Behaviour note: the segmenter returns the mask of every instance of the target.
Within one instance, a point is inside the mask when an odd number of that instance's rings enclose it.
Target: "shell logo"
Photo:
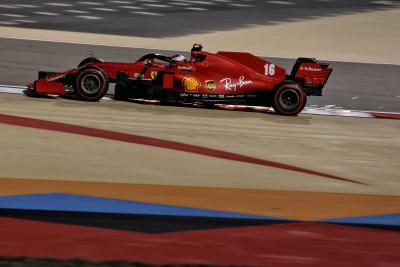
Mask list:
[[[185,91],[190,92],[197,92],[197,91],[200,86],[200,82],[196,77],[192,76],[185,76],[183,80],[182,79],[182,84],[185,90]]]

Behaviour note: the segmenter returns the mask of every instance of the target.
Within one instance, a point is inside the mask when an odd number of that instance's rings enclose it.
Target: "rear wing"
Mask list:
[[[302,86],[307,95],[314,95],[321,96],[323,88],[327,82],[332,72],[333,68],[328,68],[330,64],[324,63],[319,63],[316,59],[312,58],[298,58],[292,69],[289,79],[299,82]]]

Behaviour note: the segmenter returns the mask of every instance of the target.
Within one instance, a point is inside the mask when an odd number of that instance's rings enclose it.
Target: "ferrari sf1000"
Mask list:
[[[28,85],[28,89],[32,90],[34,94],[56,94],[63,95],[73,92],[82,100],[91,101],[98,101],[106,94],[110,83],[115,83],[115,100],[139,99],[151,99],[170,104],[184,102],[201,103],[205,105],[222,104],[240,104],[273,107],[278,114],[285,115],[296,115],[304,109],[308,95],[322,96],[322,90],[333,70],[324,63],[319,63],[316,59],[308,58],[298,58],[290,73],[286,72],[283,68],[273,63],[249,53],[220,51],[216,53],[203,52],[201,45],[195,43],[188,59],[181,55],[169,56],[158,54],[146,54],[133,63],[107,62],[95,57],[86,58],[75,68],[62,72],[39,72],[39,79]]]

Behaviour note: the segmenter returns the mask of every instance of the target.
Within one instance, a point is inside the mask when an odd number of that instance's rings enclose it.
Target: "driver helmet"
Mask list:
[[[181,55],[174,55],[172,58],[173,61],[177,62],[181,62],[186,61],[186,60],[185,56]]]
[[[191,48],[192,53],[194,51],[202,51],[203,46],[199,43],[194,43],[192,49]]]

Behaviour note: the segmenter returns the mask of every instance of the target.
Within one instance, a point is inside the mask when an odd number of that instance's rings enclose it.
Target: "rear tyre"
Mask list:
[[[108,77],[106,73],[100,68],[93,66],[89,66],[83,68],[78,74],[75,80],[74,89],[78,96],[82,99],[86,101],[97,101],[101,99],[105,95],[107,91],[109,86]]]
[[[83,60],[78,64],[78,68],[80,68],[84,66],[89,63],[96,62],[104,62],[103,60],[96,57],[89,57]]]
[[[307,98],[305,94],[297,84],[293,83],[289,83],[281,86],[275,92],[273,97],[272,106],[277,114],[289,116],[294,116],[302,111],[306,103]]]

